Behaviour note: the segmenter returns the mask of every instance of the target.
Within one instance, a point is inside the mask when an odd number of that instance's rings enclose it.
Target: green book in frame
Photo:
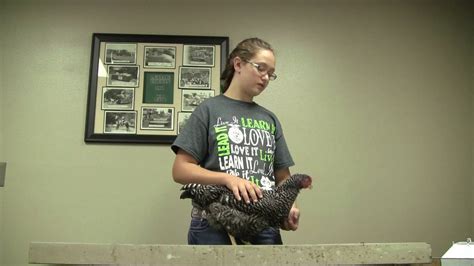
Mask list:
[[[143,103],[164,104],[173,104],[174,80],[174,73],[170,72],[144,72],[144,82]]]

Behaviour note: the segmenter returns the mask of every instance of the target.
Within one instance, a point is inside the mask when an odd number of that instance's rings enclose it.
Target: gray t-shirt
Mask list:
[[[184,128],[171,146],[172,150],[177,153],[178,149],[182,149],[194,157],[200,166],[213,171],[225,172],[251,181],[263,189],[269,190],[274,188],[275,184],[274,171],[294,165],[283,134],[281,126],[277,118],[272,112],[257,104],[234,100],[223,95],[219,95],[205,101],[198,106],[188,120]]]

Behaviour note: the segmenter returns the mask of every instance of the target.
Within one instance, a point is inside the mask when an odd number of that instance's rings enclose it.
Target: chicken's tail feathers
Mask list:
[[[181,189],[183,191],[181,194],[180,199],[190,198],[194,198],[195,192],[196,194],[196,189],[202,188],[200,187],[203,185],[192,183],[184,185]]]
[[[180,198],[180,199],[193,198],[193,195],[190,190],[185,190],[181,193]]]

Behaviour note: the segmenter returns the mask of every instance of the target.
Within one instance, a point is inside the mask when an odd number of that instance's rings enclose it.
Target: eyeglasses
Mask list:
[[[246,62],[250,64],[256,68],[258,72],[262,75],[268,75],[269,80],[273,81],[274,80],[278,77],[277,76],[275,73],[269,73],[269,69],[270,70],[267,65],[263,64],[259,64],[254,62],[252,62],[248,60],[243,60]]]

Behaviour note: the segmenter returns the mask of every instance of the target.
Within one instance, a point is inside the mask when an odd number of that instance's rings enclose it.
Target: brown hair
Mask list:
[[[249,38],[242,41],[236,46],[229,56],[227,60],[225,69],[220,79],[223,80],[222,91],[223,94],[229,87],[234,75],[235,70],[233,65],[235,57],[239,57],[243,60],[249,60],[257,54],[261,50],[268,50],[273,52],[273,49],[270,44],[261,39],[255,37],[253,38]]]

